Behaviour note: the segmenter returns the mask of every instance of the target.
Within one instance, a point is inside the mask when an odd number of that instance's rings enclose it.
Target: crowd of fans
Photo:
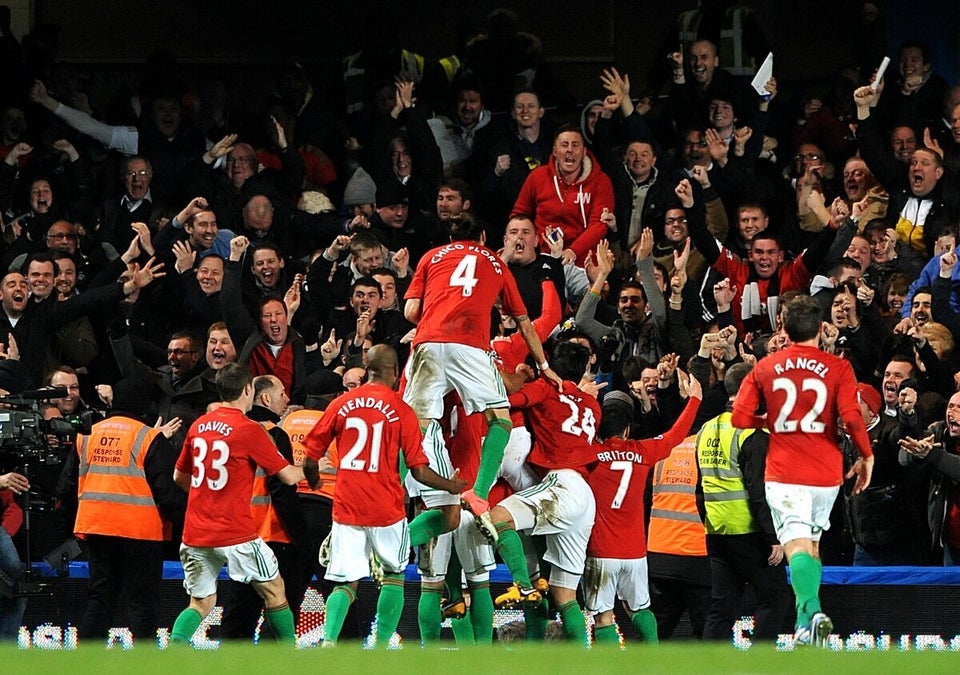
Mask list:
[[[681,412],[676,369],[688,370],[703,382],[704,401],[691,433],[725,407],[724,372],[785,346],[777,310],[792,294],[811,294],[823,308],[823,348],[848,358],[866,394],[860,398],[877,457],[872,490],[840,500],[824,550],[825,564],[954,564],[960,557],[960,477],[954,452],[960,435],[960,384],[954,337],[960,325],[960,271],[956,250],[960,212],[960,91],[936,74],[927,44],[903,42],[881,82],[871,72],[841,71],[829,97],[807,99],[772,123],[782,84],[773,76],[758,89],[721,68],[717,44],[701,38],[662,58],[671,72],[663,100],[631,86],[640,76],[612,66],[597,74],[596,95],[578,117],[547,109],[538,89],[539,44],[502,13],[461,59],[429,60],[400,48],[363,51],[344,60],[345,101],[319,100],[303,70],[291,66],[277,81],[276,96],[257,109],[231,110],[222,83],[201,94],[156,70],[108,112],[91,109],[82,90],[53,66],[21,91],[7,92],[0,118],[1,342],[0,387],[8,392],[43,385],[67,386],[68,394],[44,407],[45,417],[68,417],[89,408],[126,410],[149,422],[179,420],[168,431],[175,448],[189,425],[217,399],[214,374],[228,362],[244,362],[255,375],[276,375],[293,406],[316,406],[363,381],[368,348],[388,343],[405,359],[414,328],[403,316],[403,295],[424,252],[447,242],[450,219],[475,217],[516,278],[531,320],[549,314],[554,341],[576,340],[590,346],[594,378],[635,401],[630,438],[649,438],[669,429]],[[910,454],[897,441],[936,434],[937,444]],[[504,316],[497,335],[508,336],[516,327]]]

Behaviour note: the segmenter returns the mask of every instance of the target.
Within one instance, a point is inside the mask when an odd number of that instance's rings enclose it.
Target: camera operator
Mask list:
[[[0,643],[16,642],[27,602],[26,597],[17,597],[14,593],[16,584],[23,575],[23,565],[12,539],[19,529],[23,521],[23,511],[14,500],[14,495],[30,488],[29,480],[19,473],[11,472],[0,476],[0,512],[2,512],[2,527],[0,527]]]
[[[17,597],[15,593],[17,584],[23,576],[23,565],[12,539],[19,530],[23,522],[23,511],[14,500],[14,496],[30,489],[29,480],[20,473],[12,472],[0,475],[0,510],[2,521],[0,529],[0,642],[16,642],[27,602],[26,597]],[[0,396],[21,392],[27,377],[26,371],[18,361],[11,359],[2,359],[0,363]]]
[[[62,387],[67,389],[68,395],[62,398],[50,399],[51,403],[56,406],[62,416],[66,418],[88,409],[86,405],[80,396],[80,386],[77,372],[71,367],[63,365],[54,370],[48,378],[46,384],[52,387]]]

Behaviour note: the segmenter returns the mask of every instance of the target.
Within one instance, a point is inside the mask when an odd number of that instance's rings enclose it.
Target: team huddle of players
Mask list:
[[[559,342],[548,362],[540,340],[552,329],[528,320],[513,277],[496,255],[484,246],[480,227],[468,218],[453,225],[451,243],[424,255],[406,295],[405,315],[418,326],[399,395],[393,390],[401,375],[396,353],[386,344],[370,348],[367,383],[335,399],[303,442],[307,452],[302,468],[291,465],[268,442],[264,429],[243,416],[254,400],[249,374],[240,366],[223,368],[217,379],[225,406],[197,420],[187,434],[174,479],[190,492],[181,553],[190,605],[176,620],[171,638],[186,643],[216,601],[216,577],[224,563],[231,578],[252,584],[264,600],[267,621],[281,640],[296,637],[275,557],[258,536],[249,509],[254,463],[289,484],[305,479],[315,488],[328,473],[337,477],[326,577],[337,585],[326,601],[325,646],[335,646],[360,579],[369,576],[372,558],[382,585],[377,607],[377,636],[392,636],[403,608],[403,577],[411,546],[421,545],[420,628],[424,642],[439,636],[442,615],[464,616],[461,571],[470,592],[469,633],[478,645],[492,640],[492,605],[488,577],[497,550],[515,582],[495,603],[524,609],[528,638],[545,632],[550,597],[568,639],[586,642],[586,626],[576,595],[586,568],[584,595],[587,610],[595,614],[595,642],[618,641],[613,609],[619,596],[638,634],[650,642],[658,639],[647,584],[643,497],[648,471],[682,441],[691,427],[703,394],[696,379],[677,371],[678,386],[687,406],[670,431],[652,440],[628,441],[632,413],[628,405],[598,405],[597,387],[586,379],[590,350],[574,342]],[[753,428],[767,425],[756,413],[762,403],[774,415],[770,456],[776,468],[818,453],[809,440],[835,438],[838,407],[865,458],[870,451],[850,413],[852,390],[841,386],[850,366],[817,351],[822,373],[767,364],[747,378],[743,403],[734,408],[735,422]],[[802,578],[811,582],[820,514],[798,511],[797,487],[785,483],[775,508],[779,531]],[[499,300],[501,313],[515,318],[514,356],[496,367],[489,342],[491,309]],[[819,324],[799,303],[792,325],[785,314],[786,331],[797,345],[774,356],[779,362],[794,349],[815,350]],[[836,492],[840,468],[817,461],[808,472],[793,471],[791,481]],[[818,635],[833,627],[806,590],[798,622]],[[408,524],[404,507],[405,491],[421,499],[426,509]],[[532,553],[525,535],[544,535],[546,550]],[[510,368],[530,354],[539,371]],[[456,413],[444,410],[445,395],[456,392]],[[869,482],[869,462],[865,462],[858,488]],[[539,560],[549,564],[549,579],[540,577]],[[491,489],[496,482],[498,500],[491,509]],[[336,459],[326,452],[336,440]]]

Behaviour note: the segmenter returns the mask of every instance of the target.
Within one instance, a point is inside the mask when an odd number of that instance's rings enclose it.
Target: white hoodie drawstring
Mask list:
[[[583,196],[583,185],[582,182],[578,184],[579,190],[579,205],[584,229],[587,229],[587,218],[585,212],[585,208]],[[553,179],[556,193],[561,202],[562,203],[566,203],[560,191],[558,177],[554,174]]]

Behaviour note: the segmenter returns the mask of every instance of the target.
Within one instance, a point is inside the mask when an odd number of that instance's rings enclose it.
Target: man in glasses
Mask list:
[[[170,439],[175,448],[181,446],[186,431],[196,418],[205,412],[208,405],[218,399],[214,379],[215,372],[205,371],[206,365],[200,339],[190,332],[177,332],[170,337],[166,351],[166,364],[154,370],[139,360],[135,354],[128,333],[119,334],[119,326],[111,325],[111,345],[123,378],[133,378],[145,388],[153,409],[165,423],[179,417],[183,424]]]
[[[289,143],[283,128],[276,120],[272,119],[273,127],[269,145],[280,159],[280,169],[261,168],[254,148],[246,142],[238,142],[237,134],[228,134],[205,152],[200,160],[193,163],[184,170],[182,184],[194,194],[205,195],[211,207],[216,211],[221,227],[237,230],[242,226],[242,210],[252,195],[268,195],[282,202],[297,199],[303,181],[304,171],[303,160],[296,147]]]
[[[135,235],[130,226],[135,222],[143,222],[149,225],[152,232],[156,233],[158,221],[164,210],[165,204],[153,188],[153,168],[148,159],[140,155],[125,158],[121,164],[120,181],[123,188],[122,194],[109,196],[102,202],[98,215],[97,236],[100,241],[109,243],[119,251],[124,251]]]

